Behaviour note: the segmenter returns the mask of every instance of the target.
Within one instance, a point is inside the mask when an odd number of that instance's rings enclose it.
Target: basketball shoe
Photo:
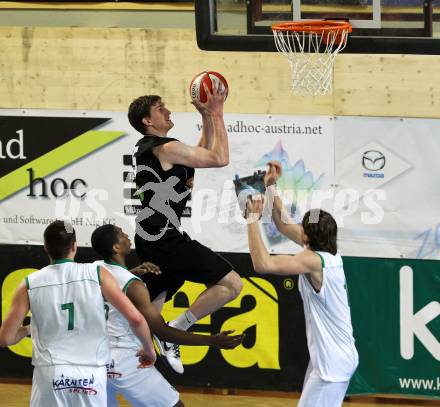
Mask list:
[[[154,339],[162,357],[172,370],[179,374],[183,374],[184,370],[183,364],[182,364],[180,356],[180,345],[160,340],[156,335],[153,335]]]

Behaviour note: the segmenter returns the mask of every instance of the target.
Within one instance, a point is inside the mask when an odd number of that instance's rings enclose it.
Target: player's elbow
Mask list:
[[[261,265],[255,265],[254,267],[254,271],[258,274],[265,274],[265,271],[263,266]]]
[[[211,163],[213,167],[223,167],[228,165],[229,163],[229,153],[226,151],[210,151],[209,157],[211,161]]]
[[[221,167],[225,167],[225,166],[229,165],[229,156],[225,156],[227,157],[222,157],[222,159],[220,161]]]
[[[212,166],[218,168],[224,167],[228,165],[229,165],[229,158],[227,157],[221,157],[217,156],[214,161]]]
[[[5,333],[4,332],[0,332],[0,347],[6,347],[11,345],[14,344],[12,338],[13,337],[11,337]]]
[[[271,272],[270,265],[268,261],[257,261],[259,262],[254,262],[254,269],[257,274],[270,274]]]

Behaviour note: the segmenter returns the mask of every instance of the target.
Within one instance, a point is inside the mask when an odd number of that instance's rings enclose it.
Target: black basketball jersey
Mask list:
[[[195,172],[194,168],[189,167],[182,165],[174,164],[172,168],[167,171],[163,170],[159,160],[153,153],[153,148],[167,143],[173,141],[179,141],[174,138],[162,137],[147,134],[137,142],[133,158],[133,163],[135,174],[135,182],[139,190],[148,183],[163,184],[172,176],[177,177],[179,181],[172,187],[177,194],[181,194],[191,190],[193,177]],[[156,230],[167,226],[172,227],[166,216],[154,210],[153,214],[139,224],[145,230]],[[184,197],[177,202],[166,198],[166,202],[176,214],[179,221],[179,223],[187,202],[190,197],[190,192]],[[153,190],[150,185],[144,192],[139,195],[142,204],[142,208],[150,208],[150,200],[158,193]]]

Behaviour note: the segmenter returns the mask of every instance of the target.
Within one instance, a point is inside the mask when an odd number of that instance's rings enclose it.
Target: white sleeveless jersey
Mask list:
[[[110,303],[106,302],[105,305],[107,317],[107,328],[110,344],[111,347],[139,349],[143,346],[132,331],[126,318],[116,309]],[[126,294],[129,284],[136,280],[141,281],[142,280],[127,270],[124,266],[114,263],[109,263],[102,261],[98,261],[94,264],[102,266],[108,270],[116,279],[122,291]]]
[[[323,268],[323,280],[321,290],[317,293],[305,274],[299,275],[299,290],[303,299],[306,327],[306,332],[311,364],[314,371],[325,381],[336,382],[346,381],[350,379],[358,364],[358,354],[355,346],[349,305],[342,259],[339,254],[334,256],[325,252],[315,252],[321,257]]]
[[[106,330],[104,303],[100,287],[100,276],[96,265],[76,263],[70,260],[60,260],[28,276],[25,280],[28,292],[32,316],[31,321],[31,332],[33,347],[32,362],[34,366],[71,364],[72,365],[104,366],[109,361],[109,347]]]

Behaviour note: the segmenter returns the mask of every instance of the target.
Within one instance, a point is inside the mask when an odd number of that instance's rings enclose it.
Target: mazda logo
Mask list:
[[[364,152],[362,158],[362,165],[366,170],[373,171],[378,171],[384,168],[386,162],[385,157],[380,151],[374,150],[371,150]]]

